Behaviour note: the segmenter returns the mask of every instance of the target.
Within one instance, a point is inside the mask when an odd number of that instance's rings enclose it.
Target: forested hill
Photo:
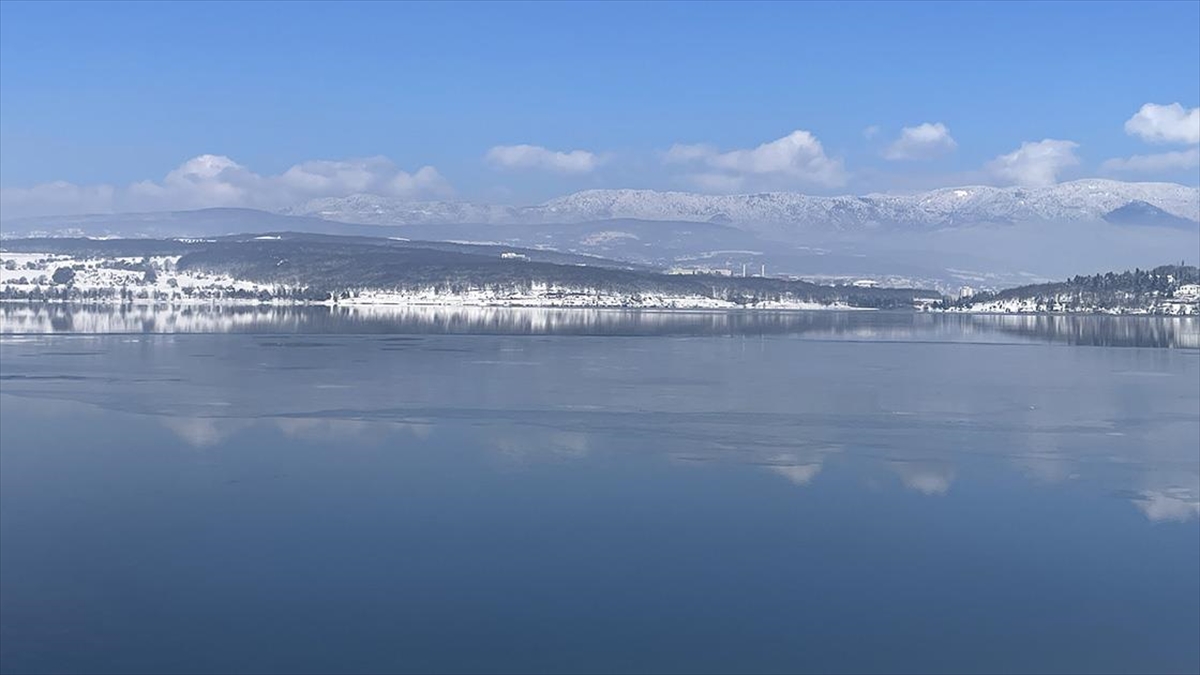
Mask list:
[[[211,240],[33,239],[4,241],[8,257],[0,270],[3,283],[0,299],[64,299],[209,300],[238,299],[371,302],[465,303],[585,306],[676,307],[755,307],[820,305],[868,308],[912,308],[915,301],[932,302],[939,297],[936,291],[821,285],[790,279],[699,274],[670,274],[608,260],[553,252],[493,246],[280,233],[268,236],[239,236]]]
[[[647,296],[711,299],[746,306],[772,302],[806,302],[876,308],[912,307],[916,298],[935,298],[936,292],[910,289],[886,289],[820,285],[785,279],[695,275],[670,275],[654,271],[579,264],[560,264],[526,258],[407,247],[366,245],[342,242],[243,241],[214,243],[186,253],[177,262],[179,269],[206,271],[261,283],[303,288],[338,295],[363,291],[391,291],[410,293],[426,289],[443,296],[484,290],[501,295],[526,293],[536,287],[553,287],[575,295],[622,296],[635,299]]]
[[[1074,277],[1062,282],[1022,286],[995,292],[985,292],[945,303],[943,308],[982,311],[1117,311],[1196,314],[1200,298],[1200,268],[1181,264],[1160,266],[1149,270],[1139,269]]]

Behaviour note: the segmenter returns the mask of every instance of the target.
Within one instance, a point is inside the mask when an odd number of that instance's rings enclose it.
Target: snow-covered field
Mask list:
[[[206,302],[214,300],[233,300],[230,295],[247,295],[273,290],[270,286],[224,276],[176,269],[177,256],[96,258],[91,257],[79,258],[63,255],[43,253],[20,253],[0,251],[0,287],[17,293],[52,292],[66,287],[53,281],[55,270],[68,267],[75,273],[69,285],[84,295],[95,295],[98,302],[108,299],[100,294],[125,289],[127,301],[136,303],[168,300],[175,302]],[[118,294],[111,299],[119,301],[123,298]]]

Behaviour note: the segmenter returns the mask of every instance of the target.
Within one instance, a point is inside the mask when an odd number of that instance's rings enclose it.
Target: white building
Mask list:
[[[727,269],[702,267],[672,267],[666,273],[673,275],[704,275],[727,276],[732,276],[732,271]]]
[[[1189,301],[1200,300],[1200,284],[1183,284],[1178,287],[1174,295],[1175,299]]]

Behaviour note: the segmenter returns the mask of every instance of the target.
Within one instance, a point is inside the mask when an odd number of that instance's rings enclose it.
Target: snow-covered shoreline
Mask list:
[[[865,311],[877,308],[852,305],[842,301],[818,302],[802,295],[775,294],[767,297],[715,297],[688,292],[677,294],[650,291],[618,290],[542,281],[499,285],[460,283],[388,288],[349,287],[333,293],[302,287],[262,283],[220,274],[179,267],[180,256],[106,257],[77,257],[47,253],[17,253],[0,251],[0,302],[92,304],[118,306],[174,306],[178,307],[280,305],[514,308],[795,311]],[[1176,295],[1155,296],[1147,306],[1104,306],[1082,303],[1070,294],[985,300],[947,306],[928,297],[917,299],[912,307],[916,311],[961,314],[1036,315],[1073,314],[1077,315],[1200,316],[1200,285],[1182,285]]]
[[[4,252],[0,254],[0,301],[110,304],[114,306],[172,304],[183,306],[277,304],[287,305],[402,306],[655,309],[732,309],[857,311],[871,309],[838,302],[824,303],[797,299],[734,301],[696,295],[606,292],[556,284],[534,283],[521,290],[480,287],[451,291],[433,286],[413,289],[388,289],[366,288],[347,289],[335,298],[324,293],[316,294],[307,289],[260,283],[228,276],[178,268],[179,256],[96,258],[76,258],[62,254]],[[54,282],[53,273],[62,267],[72,270],[69,282]]]
[[[989,301],[961,307],[932,308],[927,311],[940,313],[957,314],[990,315],[1032,315],[1045,316],[1068,315],[1157,316],[1193,316],[1200,315],[1200,304],[1194,301],[1183,301],[1164,299],[1149,307],[1108,307],[1092,306],[1072,307],[1062,303],[1049,303],[1033,298],[1023,298],[995,301]]]
[[[764,301],[753,303],[741,303],[699,296],[677,296],[650,294],[615,294],[597,293],[560,287],[535,285],[528,292],[506,293],[483,289],[475,289],[459,293],[445,293],[430,289],[409,292],[368,290],[353,296],[331,301],[322,301],[315,304],[337,304],[347,306],[377,306],[381,305],[540,308],[635,309],[730,310],[734,309],[859,311],[873,309],[852,306],[842,303],[822,303],[799,301]]]

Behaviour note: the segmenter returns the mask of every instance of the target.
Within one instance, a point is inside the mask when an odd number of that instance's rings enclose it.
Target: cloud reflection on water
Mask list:
[[[982,325],[977,318],[876,314],[631,313],[548,310],[554,330],[614,331],[614,339],[556,339],[533,332],[539,311],[430,311],[425,332],[395,333],[396,325],[337,319],[303,310],[273,308],[249,312],[253,334],[4,336],[2,393],[82,402],[159,419],[186,445],[204,450],[230,442],[259,424],[294,440],[330,445],[428,442],[445,426],[510,462],[579,461],[620,453],[647,453],[673,459],[758,466],[798,487],[818,485],[828,472],[878,468],[924,496],[950,496],[968,488],[973,471],[985,460],[998,459],[1033,484],[1055,487],[1075,478],[1124,495],[1150,520],[1191,520],[1200,515],[1200,418],[1200,369],[1192,352],[1164,349],[1077,349],[1013,342],[980,327],[1006,325],[1007,316]],[[304,335],[286,333],[294,324],[335,321],[337,330]],[[518,335],[446,335],[438,331],[477,329],[482,323]],[[1180,320],[1149,324],[1151,336],[1190,328]],[[1107,336],[1141,336],[1145,330],[1123,328],[1111,334]],[[732,335],[732,339],[686,339],[690,335]],[[279,310],[291,318],[279,325],[273,317]],[[1019,321],[1016,326],[1056,324]]]

